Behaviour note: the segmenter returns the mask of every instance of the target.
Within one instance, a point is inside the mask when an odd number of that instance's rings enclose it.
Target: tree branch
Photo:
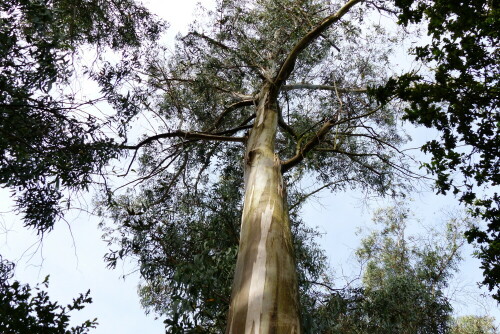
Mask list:
[[[238,59],[242,61],[251,69],[258,75],[263,79],[267,79],[264,75],[265,71],[261,67],[256,64],[250,62],[239,54],[236,50],[210,37],[204,34],[194,31],[188,34],[188,35],[192,35],[200,38],[215,46],[225,50],[235,55]]]
[[[328,28],[339,20],[355,5],[364,0],[350,0],[334,14],[327,17],[322,22],[303,37],[295,46],[291,51],[281,66],[275,79],[274,82],[276,86],[280,87],[286,79],[287,79],[294,68],[296,60],[299,54],[317,38]]]
[[[320,143],[323,138],[329,131],[334,124],[334,123],[330,121],[325,122],[321,128],[317,131],[313,138],[306,143],[303,148],[299,150],[295,156],[283,162],[281,168],[282,173],[284,173],[301,162],[304,158],[306,154],[310,152],[314,147]]]
[[[340,150],[335,148],[330,148],[319,147],[315,148],[316,151],[327,152],[337,153],[341,154],[354,156],[361,157],[370,156],[374,156],[379,157],[379,154],[375,153],[353,153]]]
[[[418,179],[423,178],[427,179],[432,180],[432,178],[413,172],[405,167],[398,165],[394,163],[387,157],[385,157],[379,153],[355,153],[343,151],[335,148],[321,148],[314,148],[318,151],[337,153],[347,156],[357,163],[362,163],[357,160],[354,160],[354,157],[362,157],[371,156],[376,157],[386,164],[390,166],[406,176],[412,178]],[[382,144],[391,148],[401,155],[409,158],[415,160],[410,156],[409,156],[396,148],[396,147],[374,137],[370,136],[362,136],[375,140],[380,144]],[[359,136],[359,134],[346,134],[352,136]],[[368,168],[365,164],[363,166]]]
[[[337,121],[335,121],[332,119],[325,122],[322,126],[310,140],[305,144],[303,148],[299,150],[295,156],[287,160],[282,162],[281,170],[283,174],[284,173],[301,162],[305,157],[305,155],[315,148],[321,141],[330,130],[333,126],[344,123],[361,118],[366,117],[374,113],[379,110],[381,106],[364,114],[359,115]]]
[[[298,138],[297,135],[291,126],[287,123],[285,121],[283,117],[282,111],[281,107],[278,106],[278,125],[287,132],[294,138]]]
[[[231,135],[237,132],[242,130],[251,129],[253,126],[253,124],[247,124],[254,119],[255,119],[256,115],[254,114],[252,114],[236,127],[231,129],[225,130],[215,133],[213,134],[218,135]]]
[[[371,166],[355,158],[355,155],[351,155],[349,154],[347,155],[346,155],[350,160],[356,163],[369,170],[373,173],[379,176],[381,176],[385,174],[387,174],[387,172],[380,172],[376,170]]]
[[[196,83],[195,79],[176,78],[172,77],[170,78],[166,76],[166,74],[162,72],[163,77],[161,78],[156,77],[152,74],[144,72],[143,74],[151,76],[155,78],[158,82],[151,82],[151,85],[155,88],[160,89],[166,92],[169,90],[160,84],[162,81],[166,83],[173,82],[187,83],[192,84]],[[227,93],[237,98],[245,100],[253,99],[253,96],[237,92],[216,85],[210,84],[212,85],[205,84],[205,85],[214,89],[222,92]]]
[[[152,177],[160,173],[166,169],[173,163],[175,162],[178,157],[182,154],[182,150],[181,152],[177,151],[174,151],[174,152],[163,159],[151,170],[149,174],[141,177],[139,177],[120,186],[116,188],[113,192],[117,192],[116,191],[129,185],[135,183],[139,184]],[[163,163],[168,160],[170,160],[170,161],[166,166],[162,167]],[[129,173],[127,169],[127,174],[119,175],[120,176],[125,176]],[[130,162],[129,169],[131,165],[132,165],[133,161]],[[134,156],[134,158],[137,151],[137,150],[136,149]]]
[[[244,142],[245,138],[243,137],[235,137],[223,136],[202,132],[191,132],[178,130],[172,132],[159,134],[154,136],[149,137],[140,142],[136,145],[128,146],[130,145],[123,145],[119,148],[128,149],[133,149],[135,150],[154,141],[166,138],[183,138],[187,139],[210,140],[216,141],[239,142]]]
[[[355,181],[355,179],[345,179],[343,180],[333,181],[326,184],[306,194],[299,196],[299,198],[294,204],[290,206],[289,211],[291,211],[296,207],[302,203],[308,198],[314,195],[322,190],[331,186],[337,184],[344,182]]]
[[[282,88],[283,91],[287,91],[300,89],[315,90],[326,90],[337,91],[343,93],[366,93],[369,91],[365,88],[338,88],[334,86],[328,85],[319,85],[303,83],[295,83],[297,84],[292,84],[284,85]]]
[[[163,195],[157,200],[150,205],[153,206],[164,202],[168,195],[170,190],[177,180],[182,172],[184,172],[187,165],[188,160],[187,153],[184,158],[184,160],[182,164],[178,169],[175,175],[173,176],[168,185],[164,191]]]
[[[206,131],[210,132],[215,130],[221,123],[224,117],[226,116],[233,111],[246,106],[250,106],[254,105],[256,99],[252,97],[252,98],[239,101],[232,104],[225,108],[225,110],[219,115],[215,121],[213,126],[208,130]]]

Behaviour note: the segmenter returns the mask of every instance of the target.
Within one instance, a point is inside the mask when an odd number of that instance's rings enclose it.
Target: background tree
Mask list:
[[[101,168],[118,155],[117,142],[124,129],[123,125],[130,115],[109,117],[89,107],[98,103],[99,99],[80,99],[80,95],[93,95],[90,91],[80,92],[73,90],[72,80],[87,78],[82,72],[85,61],[98,63],[104,55],[125,59],[137,52],[142,44],[156,39],[163,25],[143,7],[133,1],[11,0],[2,0],[0,4],[0,184],[11,191],[16,200],[16,211],[23,215],[25,225],[43,233],[50,230],[66,208],[71,207],[70,198],[74,192],[87,189],[95,180],[94,176],[102,172]],[[97,324],[93,320],[73,328],[68,325],[70,310],[82,308],[91,301],[88,294],[81,295],[65,308],[52,301],[42,287],[31,287],[12,280],[12,264],[0,259],[0,333],[86,333]],[[42,283],[47,288],[47,280]],[[95,69],[89,66],[86,71]]]
[[[409,234],[407,230],[412,219],[411,212],[405,204],[398,202],[395,206],[377,210],[374,215],[373,220],[379,227],[361,241],[361,245],[355,252],[363,269],[361,284],[338,290],[322,289],[322,298],[316,298],[316,307],[311,316],[313,320],[310,333],[450,333],[451,328],[458,328],[452,316],[452,307],[446,290],[454,274],[458,271],[461,258],[461,249],[465,242],[463,232],[470,223],[470,218],[452,218],[446,224],[445,228],[436,224],[431,228],[426,227],[426,235]]]
[[[494,323],[494,319],[490,317],[484,316],[463,316],[457,318],[454,323],[452,328],[451,333],[456,334],[463,334],[467,333],[474,334],[495,334],[499,333],[498,327]]]

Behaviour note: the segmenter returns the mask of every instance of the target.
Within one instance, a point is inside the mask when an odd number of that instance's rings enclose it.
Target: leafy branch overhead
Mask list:
[[[326,27],[338,21],[356,1],[351,1],[322,23],[321,17],[317,15],[308,19],[321,23],[319,28],[311,28],[297,25],[290,27],[291,33],[300,37],[299,28],[307,35],[293,45],[285,32],[286,27],[281,27],[279,33],[282,39],[279,50],[259,50],[254,47],[258,42],[256,37],[252,37],[252,29],[263,29],[254,22],[248,22],[251,28],[236,26],[226,27],[231,35],[225,37],[222,33],[210,35],[200,27],[181,38],[175,56],[162,63],[157,54],[168,53],[155,51],[146,66],[138,62],[139,70],[162,95],[155,114],[168,131],[146,137],[137,144],[122,146],[129,149],[135,149],[157,141],[176,138],[188,145],[202,139],[217,141],[244,141],[249,129],[257,122],[253,110],[261,97],[258,92],[260,84],[268,82],[278,94],[280,117],[278,122],[281,132],[278,152],[283,156],[283,170],[290,169],[310,153],[327,152],[329,148],[354,154],[360,154],[361,160],[368,160],[369,152],[352,152],[340,149],[341,141],[350,141],[352,146],[364,139],[381,147],[387,147],[388,153],[370,152],[380,165],[398,151],[384,144],[404,140],[395,133],[390,112],[371,102],[367,94],[366,84],[375,84],[375,73],[363,73],[366,82],[342,82],[345,78],[323,78],[319,65],[331,61],[337,56],[329,51],[331,39],[311,48],[318,53],[319,60],[310,60],[301,67],[297,67],[296,71],[308,69],[311,73],[297,83],[281,84],[284,68],[292,69],[290,59],[298,57],[301,51],[323,33]],[[325,108],[323,113],[310,113],[305,119],[303,115],[304,100],[314,108]],[[380,135],[366,122],[377,122],[393,128]],[[256,52],[269,54],[276,53],[276,59],[256,57]],[[352,35],[361,34],[346,26],[347,33]],[[378,50],[379,55],[364,55],[384,58],[384,50]],[[282,69],[277,68],[280,58],[286,63]],[[284,47],[288,43],[292,52],[286,55]],[[277,12],[282,10],[282,5],[271,9]],[[177,147],[181,144],[177,142],[169,147]],[[352,68],[353,76],[357,70]],[[308,84],[304,80],[313,82]]]
[[[27,284],[22,284],[18,281],[11,281],[14,274],[14,264],[4,259],[0,256],[0,308],[2,311],[0,314],[0,332],[5,333],[19,334],[28,333],[38,333],[57,334],[61,333],[70,334],[83,334],[96,327],[97,323],[97,319],[87,320],[80,325],[73,327],[69,326],[70,312],[83,309],[85,305],[92,303],[92,299],[89,297],[90,291],[80,295],[76,298],[74,298],[72,303],[64,306],[50,300],[46,290],[49,284],[49,277],[46,277],[42,284],[37,285],[33,288]]]
[[[484,274],[484,284],[491,290],[496,289],[495,299],[500,300],[499,284],[500,280],[500,200],[498,192],[500,181],[500,146],[499,79],[500,67],[499,55],[500,7],[496,1],[471,0],[455,2],[437,0],[433,1],[394,1],[401,10],[399,17],[400,25],[407,26],[414,23],[425,23],[431,40],[429,44],[416,47],[414,53],[415,59],[432,68],[431,79],[420,75],[410,74],[391,80],[377,92],[382,101],[394,93],[402,100],[408,102],[404,118],[414,123],[438,130],[440,138],[426,143],[421,149],[433,158],[425,167],[437,177],[436,188],[438,192],[445,193],[451,190],[459,196],[460,201],[468,205],[475,215],[484,219],[488,223],[485,229],[475,227],[466,232],[469,242],[476,241],[480,246],[479,256]],[[459,171],[458,181],[452,176]]]
[[[98,174],[111,158],[117,157],[118,152],[111,138],[107,135],[109,124],[87,108],[99,102],[99,98],[80,100],[79,94],[68,87],[78,69],[83,48],[93,47],[97,58],[102,57],[106,50],[116,50],[125,55],[133,53],[144,41],[156,39],[163,26],[144,8],[129,0],[117,1],[103,1],[99,0],[83,1],[56,0],[44,1],[18,0],[7,0],[0,3],[0,141],[0,184],[11,189],[17,200],[17,207],[24,216],[25,224],[42,232],[51,229],[55,221],[62,213],[61,201],[63,195],[75,190],[86,189],[93,181],[93,175]]]

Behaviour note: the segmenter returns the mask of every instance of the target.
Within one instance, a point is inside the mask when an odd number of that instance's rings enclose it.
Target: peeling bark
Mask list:
[[[270,85],[265,85],[259,96],[255,124],[248,137],[245,161],[245,197],[242,220],[240,243],[226,334],[288,334],[301,332],[298,299],[298,290],[291,232],[286,201],[286,191],[283,184],[280,161],[274,153],[275,139],[277,129],[278,115],[275,93]]]

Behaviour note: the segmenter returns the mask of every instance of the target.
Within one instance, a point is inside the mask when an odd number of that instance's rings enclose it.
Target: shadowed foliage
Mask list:
[[[72,303],[65,306],[60,306],[57,302],[51,301],[46,291],[49,283],[49,277],[45,278],[41,285],[36,285],[34,289],[27,284],[22,284],[17,281],[12,281],[12,277],[14,273],[14,264],[0,257],[0,330],[2,333],[17,334],[36,333],[59,334],[79,334],[88,333],[91,329],[96,327],[97,323],[96,319],[86,321],[82,324],[74,327],[69,327],[70,312],[83,309],[86,304],[90,304],[93,300],[89,297],[90,291],[75,298]]]
[[[116,145],[110,137],[109,119],[86,107],[94,105],[100,100],[80,96],[92,96],[91,91],[76,92],[70,84],[76,72],[81,71],[81,58],[83,53],[94,55],[96,61],[102,57],[106,50],[114,50],[126,57],[148,40],[155,40],[163,27],[146,9],[129,0],[111,1],[92,0],[84,1],[52,0],[48,1],[16,0],[1,1],[0,9],[0,184],[10,189],[16,200],[16,207],[23,215],[25,224],[42,232],[50,230],[66,205],[70,206],[68,193],[80,190],[86,190],[94,180],[93,175],[101,174],[101,168],[118,155]],[[113,121],[127,120],[131,115],[122,115]],[[112,124],[111,129],[115,128],[120,133],[122,125]]]

